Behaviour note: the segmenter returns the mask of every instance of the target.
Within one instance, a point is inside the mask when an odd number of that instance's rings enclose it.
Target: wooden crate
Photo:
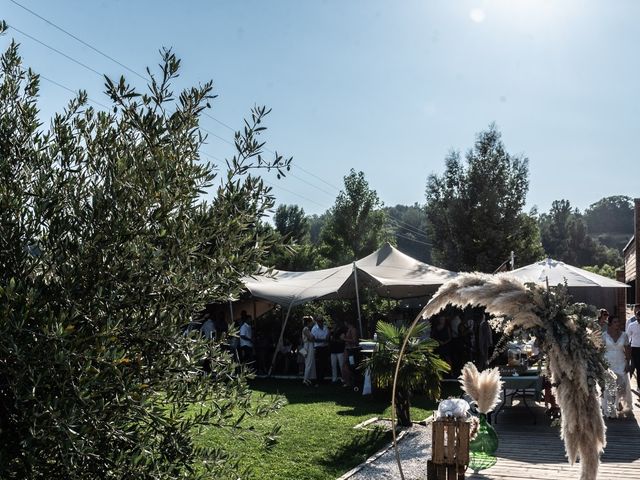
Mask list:
[[[427,476],[428,480],[461,480],[465,478],[465,471],[469,462],[469,423],[463,420],[451,419],[437,419],[432,422],[432,459],[428,462],[427,469]]]

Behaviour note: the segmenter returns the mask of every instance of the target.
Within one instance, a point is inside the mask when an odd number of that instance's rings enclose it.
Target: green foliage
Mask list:
[[[601,266],[593,265],[595,266],[583,266],[584,269],[593,273],[595,273],[612,279],[616,279],[616,267],[608,264],[605,264]]]
[[[297,271],[306,271],[321,268],[322,262],[317,247],[310,242],[310,225],[309,218],[304,214],[304,210],[296,205],[281,205],[277,208],[274,218],[275,230],[274,234],[275,240],[267,261],[268,265],[282,270]],[[271,227],[265,224],[264,228],[271,231]]]
[[[283,204],[278,206],[274,216],[274,223],[277,230],[283,238],[291,239],[295,243],[300,244],[308,240],[309,230],[309,221],[304,212],[304,209],[296,205],[285,205]]]
[[[321,240],[321,233],[323,228],[327,221],[330,216],[329,211],[320,215],[315,214],[308,217],[310,234],[310,240],[313,245],[318,245]]]
[[[429,175],[426,191],[426,213],[431,226],[433,246],[432,255],[435,263],[451,270],[492,272],[509,257],[512,250],[520,263],[525,264],[539,259],[543,253],[535,222],[523,210],[528,189],[528,159],[511,155],[505,150],[500,133],[493,124],[488,130],[481,132],[477,137],[474,147],[467,152],[464,164],[458,152],[452,152],[445,160],[445,171],[441,176]]]
[[[251,385],[255,393],[277,394],[285,397],[287,403],[277,414],[264,418],[247,418],[247,423],[259,430],[270,430],[274,424],[282,424],[282,430],[277,444],[267,453],[256,439],[240,439],[237,435],[217,429],[208,429],[203,432],[199,440],[202,444],[212,446],[224,446],[228,451],[243,451],[243,464],[252,467],[253,478],[275,480],[303,479],[308,480],[333,480],[364,461],[390,441],[391,433],[371,426],[365,429],[353,428],[358,424],[374,416],[387,419],[390,415],[389,400],[386,395],[374,394],[366,397],[340,386],[327,385],[317,389],[311,389],[296,381],[254,380]],[[433,402],[423,398],[415,400],[411,414],[420,419],[428,418],[435,406]]]
[[[426,214],[423,207],[417,204],[411,206],[401,205],[385,208],[388,220],[388,224],[395,237],[395,244],[399,250],[406,254],[426,263],[431,263],[431,251],[430,238],[428,235],[429,226]]]
[[[409,337],[405,351],[400,363],[397,380],[396,398],[398,421],[401,425],[410,425],[409,407],[411,394],[418,391],[422,392],[430,399],[437,399],[440,394],[440,382],[444,373],[450,371],[450,366],[434,352],[439,343],[435,340],[426,337],[428,326],[425,322],[416,324],[410,331],[405,325],[398,326],[382,321],[378,321],[376,329],[378,340],[377,349],[370,358],[364,360],[360,368],[364,370],[371,369],[372,377],[377,387],[388,388],[392,386],[397,362],[402,344],[407,336]]]
[[[554,201],[548,214],[540,215],[539,222],[543,246],[548,256],[553,258],[576,266],[609,264],[614,265],[622,265],[622,259],[619,252],[603,245],[595,239],[588,235],[586,223],[583,217],[578,210],[574,210],[568,200]]]
[[[601,199],[597,202],[593,204],[585,211],[584,216],[585,221],[591,234],[622,234],[628,238],[633,235],[634,219],[634,207],[632,199],[626,196],[609,196]]]
[[[384,228],[385,222],[385,214],[382,208],[382,204],[375,190],[370,189],[363,172],[356,172],[352,168],[349,175],[344,178],[345,189],[340,192],[323,228],[321,235],[323,254],[329,261],[332,266],[348,263],[363,257],[375,251],[383,242],[389,238],[389,232]]]
[[[271,241],[254,227],[274,202],[269,189],[250,172],[255,168],[274,169],[282,176],[291,160],[262,158],[260,136],[266,109],[256,108],[234,140],[239,153],[229,160],[210,205],[199,200],[216,179],[215,167],[200,160],[199,150],[205,138],[199,131],[199,116],[213,97],[211,82],[173,94],[170,85],[178,75],[180,62],[170,51],[164,51],[159,75],[150,75],[148,94],[139,92],[124,81],[106,78],[106,91],[113,103],[112,112],[98,111],[87,105],[87,94],[81,91],[64,112],[54,117],[49,130],[42,130],[37,107],[39,76],[24,68],[13,41],[3,56],[0,77],[0,425],[0,477],[11,479],[117,479],[236,478],[237,454],[194,444],[193,435],[203,425],[240,430],[243,416],[231,417],[230,411],[262,416],[277,406],[270,403],[253,408],[244,370],[238,371],[221,347],[179,335],[179,328],[206,302],[239,293],[241,275],[253,273]],[[201,366],[207,357],[214,375],[204,375]],[[187,412],[192,404],[203,406]]]

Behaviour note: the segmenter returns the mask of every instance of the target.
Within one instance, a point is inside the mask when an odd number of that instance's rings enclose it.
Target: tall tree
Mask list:
[[[385,227],[385,213],[382,209],[383,204],[379,199],[375,190],[370,189],[363,172],[357,172],[353,168],[344,178],[345,189],[340,191],[335,203],[330,212],[321,234],[321,239],[323,243],[323,253],[333,266],[353,261],[375,251],[381,243],[390,238],[389,232]]]
[[[278,206],[274,215],[274,225],[282,237],[288,238],[296,243],[300,244],[308,239],[310,228],[309,220],[305,215],[304,209],[296,205],[286,205],[282,204]]]
[[[433,174],[428,177],[426,192],[426,211],[432,234],[434,263],[453,270],[474,270],[492,272],[508,258],[511,251],[515,252],[518,263],[528,263],[539,258],[543,253],[535,220],[523,210],[528,189],[528,162],[526,158],[509,154],[505,149],[496,126],[492,124],[489,129],[478,134],[474,147],[467,152],[464,163],[459,152],[453,151],[445,160],[445,172],[440,176]]]
[[[385,209],[387,216],[389,228],[392,230],[397,248],[404,253],[424,262],[431,263],[431,249],[430,238],[428,234],[429,227],[427,217],[423,207],[417,204],[409,206],[400,204],[393,207],[389,207]]]
[[[612,196],[603,198],[589,206],[584,213],[584,218],[588,226],[590,234],[601,234],[605,233],[614,234],[623,234],[627,236],[633,235],[634,217],[634,208],[632,199],[627,196]]]
[[[584,218],[578,210],[572,208],[568,200],[553,201],[549,214],[541,214],[539,220],[542,242],[545,252],[551,257],[577,266],[596,265],[607,265],[617,266],[621,265],[622,259],[619,252],[603,245],[596,239],[588,235],[587,226]]]
[[[595,238],[602,244],[607,247],[615,249],[620,254],[634,232],[634,207],[632,199],[626,196],[611,196],[603,198],[589,207],[584,214],[584,219],[587,225],[589,235]]]
[[[87,94],[81,91],[64,112],[54,117],[49,130],[42,130],[37,104],[39,76],[24,68],[14,41],[1,58],[0,87],[0,477],[40,479],[113,479],[238,478],[233,453],[194,443],[193,434],[204,425],[238,431],[233,415],[254,410],[244,371],[239,371],[223,348],[180,335],[180,327],[209,300],[226,298],[241,291],[240,275],[253,273],[271,240],[256,233],[255,225],[273,204],[273,198],[261,179],[251,174],[253,167],[284,168],[289,162],[279,158],[266,162],[262,157],[262,143],[258,140],[266,110],[258,107],[234,140],[238,150],[219,180],[213,166],[200,160],[199,152],[206,136],[199,131],[199,116],[213,97],[211,81],[174,95],[170,84],[178,75],[180,62],[169,50],[164,52],[159,74],[149,78],[149,92],[138,92],[124,80],[106,79],[106,92],[113,102],[109,111],[97,111],[87,103]],[[201,194],[215,182],[218,186],[212,204],[201,203]],[[206,361],[214,375],[205,375],[201,364]]]
[[[328,211],[320,215],[314,214],[308,217],[309,224],[310,228],[310,239],[312,244],[316,245],[321,242],[321,233],[330,215]]]
[[[277,208],[274,218],[276,240],[267,260],[267,264],[280,270],[299,271],[311,270],[322,267],[323,263],[316,246],[310,242],[310,223],[302,208],[296,205],[281,205]],[[264,223],[263,228],[269,230],[273,228]]]

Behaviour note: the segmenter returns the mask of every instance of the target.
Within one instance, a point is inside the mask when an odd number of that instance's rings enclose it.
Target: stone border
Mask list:
[[[370,418],[360,423],[353,427],[353,429],[365,429],[363,428],[375,422],[382,419],[378,418],[380,417],[375,416],[375,417]]]
[[[393,440],[391,443],[367,459],[363,462],[336,479],[337,480],[346,480],[353,476],[365,467],[374,462],[379,458],[390,450],[393,446]],[[408,430],[404,430],[396,437],[398,442],[405,437]]]
[[[336,479],[337,480],[347,480],[365,467],[375,462],[379,458],[393,448],[393,439],[388,445],[377,452],[363,462]],[[396,436],[396,442],[399,443],[410,430],[403,430]],[[426,426],[431,423],[434,417],[430,417],[422,421],[412,423],[420,424]],[[366,424],[379,420],[379,417],[374,417],[359,424],[360,428]],[[357,426],[353,428],[359,427]]]

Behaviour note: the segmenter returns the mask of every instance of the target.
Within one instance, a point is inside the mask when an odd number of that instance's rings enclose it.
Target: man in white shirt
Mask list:
[[[316,376],[318,384],[324,382],[325,375],[329,367],[329,329],[324,323],[324,319],[320,314],[317,318],[316,323],[311,330],[311,334],[314,339],[314,345],[316,369]]]
[[[640,304],[635,304],[634,307],[634,316],[633,316],[626,320],[625,331],[632,322],[636,322],[638,321],[638,317],[640,317]]]
[[[252,329],[250,323],[251,317],[247,315],[246,311],[243,310],[241,313],[241,319],[242,323],[239,330],[240,340],[239,345],[240,343],[241,358],[244,363],[247,363],[252,360],[253,354],[253,350]]]
[[[636,303],[634,306],[634,316],[630,317],[626,322],[625,331],[630,338],[629,328],[631,325],[640,323],[637,321],[640,317],[640,304]],[[640,391],[640,363],[634,358],[632,349],[631,367],[629,373],[632,378],[635,370],[638,385]]]
[[[631,318],[626,329],[626,333],[629,338],[631,350],[632,367],[635,368],[636,374],[636,379],[638,388],[638,392],[640,392],[640,321],[637,320],[640,318],[640,304],[636,304],[634,308],[635,316]]]

